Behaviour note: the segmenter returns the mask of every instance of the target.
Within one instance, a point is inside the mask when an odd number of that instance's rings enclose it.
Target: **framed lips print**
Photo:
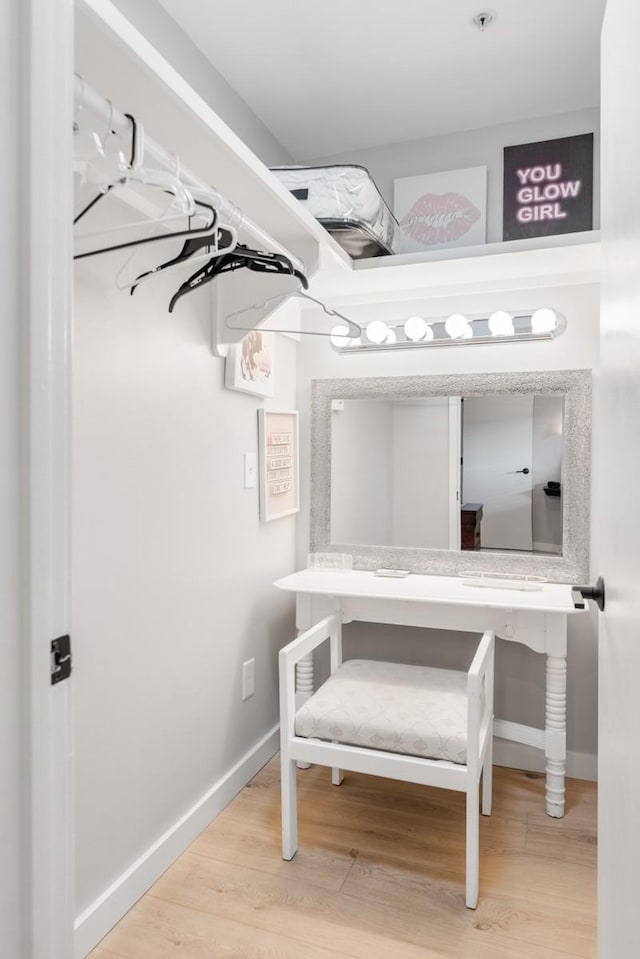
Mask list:
[[[467,246],[486,243],[487,168],[483,166],[403,178],[394,180],[394,213],[407,240],[406,246],[408,250],[440,249]]]

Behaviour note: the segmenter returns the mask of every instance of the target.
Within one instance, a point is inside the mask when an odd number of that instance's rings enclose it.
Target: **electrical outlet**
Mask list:
[[[242,666],[242,699],[243,701],[254,695],[255,691],[255,657],[249,660],[244,662]]]

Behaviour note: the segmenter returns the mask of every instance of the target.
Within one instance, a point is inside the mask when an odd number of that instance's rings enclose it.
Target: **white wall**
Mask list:
[[[295,634],[292,600],[272,587],[273,580],[294,570],[296,516],[261,525],[258,518],[258,489],[243,489],[243,452],[257,452],[257,398],[223,388],[223,362],[210,354],[211,287],[182,299],[171,316],[166,304],[179,281],[171,273],[143,285],[134,297],[115,288],[123,253],[82,261],[76,273],[74,380],[73,618],[75,625],[77,912],[85,912],[139,857],[250,750],[278,722],[277,650]],[[276,394],[266,407],[291,409],[295,407],[296,343],[277,336]],[[255,656],[256,694],[241,702],[241,666]],[[157,260],[157,250],[136,255],[140,271]]]
[[[332,540],[337,543],[351,543],[392,545],[392,461],[388,454],[392,444],[393,421],[391,404],[386,402],[346,400],[342,411],[333,411],[332,416],[332,464],[340,462],[340,469],[332,469],[331,520]]]
[[[315,159],[307,164],[341,163],[360,164],[368,169],[389,206],[393,209],[393,180],[397,178],[484,165],[488,167],[487,242],[496,242],[502,240],[503,150],[505,146],[594,132],[594,228],[599,228],[599,110],[594,108],[570,113],[506,123],[492,127],[394,144]]]
[[[227,82],[181,28],[156,0],[113,0],[115,5],[202,97],[229,126],[267,166],[293,162],[290,155],[246,103]]]
[[[437,548],[449,548],[449,405],[447,399],[435,398],[420,404],[369,399],[344,401],[344,410],[332,412],[331,538],[334,543],[392,546],[398,545]]]
[[[23,688],[27,637],[22,613],[24,556],[22,539],[23,495],[26,487],[20,431],[23,412],[21,402],[22,331],[26,314],[22,312],[20,259],[21,251],[17,239],[22,236],[20,173],[22,139],[20,133],[20,100],[7,96],[0,128],[0,178],[5,187],[3,215],[0,221],[0,287],[3,297],[3,316],[0,327],[0,630],[2,657],[0,676],[0,925],[3,954],[14,957],[26,956],[25,923],[28,906],[27,836],[26,803],[28,795],[23,762],[25,758],[24,704],[21,693]],[[0,7],[0,77],[3,90],[18,90],[19,46],[15,39],[21,36],[21,11],[18,4],[3,3]]]
[[[449,399],[437,397],[421,404],[398,402],[393,404],[393,445],[391,451],[391,465],[393,477],[393,533],[390,545],[447,549],[449,544]]]
[[[336,354],[326,342],[311,336],[301,343],[298,377],[298,407],[301,413],[301,442],[302,508],[298,546],[298,564],[304,565],[308,548],[310,383],[313,378],[406,375],[448,373],[589,368],[597,367],[599,291],[598,285],[587,285],[428,299],[406,303],[407,315],[440,316],[456,311],[474,315],[527,303],[532,309],[545,305],[553,306],[567,317],[567,331],[555,341],[440,348],[345,356]],[[597,656],[595,616],[585,615],[569,620],[568,750],[593,757],[597,748]],[[524,647],[500,641],[497,660],[496,716],[540,727],[544,726],[544,660]],[[346,630],[346,655],[376,655],[403,658],[408,662],[425,660],[426,655],[443,664],[467,654],[469,639],[449,634],[434,637],[426,651],[423,634],[418,630],[352,624]],[[397,318],[399,308],[394,302],[363,307],[360,314],[372,319]],[[578,775],[594,772],[592,759],[572,756],[571,770]],[[350,306],[348,311],[358,320],[358,308]],[[514,761],[523,762],[521,750]],[[597,569],[597,555],[591,564]],[[534,763],[534,753],[527,757]]]

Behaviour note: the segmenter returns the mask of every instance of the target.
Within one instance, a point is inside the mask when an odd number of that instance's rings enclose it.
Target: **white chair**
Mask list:
[[[466,907],[477,907],[479,880],[479,785],[482,774],[482,813],[490,816],[492,792],[494,633],[485,631],[468,672],[358,660],[342,661],[341,623],[337,616],[328,616],[280,651],[281,770],[283,859],[291,860],[297,851],[296,761],[333,767],[333,783],[339,785],[346,770],[466,792]],[[330,678],[296,710],[295,664],[326,640],[330,640]]]

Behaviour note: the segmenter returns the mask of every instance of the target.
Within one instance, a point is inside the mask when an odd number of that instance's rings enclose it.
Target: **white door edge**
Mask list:
[[[449,540],[449,550],[457,550],[461,549],[461,465],[461,397],[449,397],[449,404]]]
[[[26,393],[28,424],[28,527],[26,534],[29,643],[27,689],[28,714],[30,875],[30,959],[68,959],[73,953],[73,867],[71,679],[52,687],[50,680],[50,641],[70,631],[70,456],[71,410],[70,367],[72,322],[71,311],[73,176],[72,172],[73,74],[73,5],[71,0],[29,0],[24,48],[27,52],[22,87],[25,124],[24,162],[26,193],[24,204],[28,242],[23,263],[22,287],[25,291]]]

